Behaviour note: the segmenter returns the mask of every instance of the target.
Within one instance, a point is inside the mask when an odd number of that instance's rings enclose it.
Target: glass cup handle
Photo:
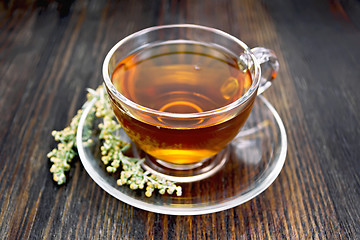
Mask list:
[[[264,91],[272,85],[272,82],[275,78],[278,72],[279,68],[279,63],[277,58],[275,54],[272,50],[261,47],[257,47],[252,49],[251,50],[253,54],[254,54],[258,61],[261,67],[261,75],[260,84],[258,90],[258,95],[262,94]]]

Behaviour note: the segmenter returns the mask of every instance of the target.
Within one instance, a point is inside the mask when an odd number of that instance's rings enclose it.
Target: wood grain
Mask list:
[[[0,2],[0,226],[0,239],[360,239],[360,163],[359,139],[360,135],[360,71],[358,60],[360,53],[360,2],[355,0],[287,1],[216,0],[202,1],[179,0],[147,1],[97,1],[93,0],[23,1],[12,0]],[[117,41],[136,31],[150,26],[170,23],[195,23],[221,29],[241,39],[251,47],[263,46],[276,50],[280,63],[280,71],[274,84],[264,95],[275,107],[283,120],[288,136],[288,151],[285,165],[277,180],[262,194],[243,205],[218,213],[196,216],[169,216],[143,211],[120,202],[106,193],[92,181],[78,160],[74,160],[66,185],[59,187],[51,181],[50,164],[45,155],[56,145],[50,134],[52,130],[64,128],[84,101],[87,87],[95,88],[102,82],[101,67],[104,56]]]

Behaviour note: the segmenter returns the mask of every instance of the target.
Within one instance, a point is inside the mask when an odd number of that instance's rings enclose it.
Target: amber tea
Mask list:
[[[248,91],[252,84],[252,79],[248,70],[242,71],[238,64],[238,57],[225,49],[195,42],[185,41],[172,41],[146,47],[134,52],[120,62],[112,73],[111,80],[116,89],[126,98],[139,105],[140,109],[151,109],[167,113],[177,113],[181,120],[172,118],[171,114],[167,117],[160,117],[155,114],[146,114],[128,109],[123,105],[112,99],[115,114],[130,138],[143,150],[154,157],[174,164],[187,164],[201,161],[216,154],[231,141],[245,122],[251,110],[256,94],[252,96],[238,112],[227,112],[222,115],[216,114],[212,117],[197,117],[197,113],[212,111],[217,111],[242,97]],[[187,117],[188,114],[193,114],[191,118]]]

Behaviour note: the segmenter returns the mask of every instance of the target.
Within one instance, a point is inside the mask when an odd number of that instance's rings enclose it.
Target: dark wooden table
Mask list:
[[[81,0],[34,1],[6,0],[0,2],[0,206],[0,239],[241,239],[360,239],[360,18],[360,1],[356,0],[301,0],[284,1],[280,0],[258,1],[247,0],[175,1],[109,1]],[[95,88],[102,82],[101,69],[103,59],[108,50],[119,40],[133,32],[151,26],[171,23],[194,23],[219,28],[241,39],[251,47],[264,46],[275,50],[280,60],[280,71],[274,85],[264,95],[276,108],[285,124],[288,136],[288,150],[285,165],[277,180],[262,194],[243,205],[218,213],[196,216],[169,216],[144,211],[122,203],[105,192],[91,180],[77,158],[68,176],[68,183],[59,187],[53,181],[49,169],[51,165],[46,155],[56,145],[51,135],[51,130],[64,128],[84,101],[87,87]]]

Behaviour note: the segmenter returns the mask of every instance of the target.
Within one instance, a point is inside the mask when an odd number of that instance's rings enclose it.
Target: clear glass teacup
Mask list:
[[[104,60],[103,69],[104,82],[115,114],[126,133],[137,146],[146,153],[145,157],[144,168],[157,174],[179,182],[195,181],[206,177],[217,171],[226,161],[226,147],[238,133],[251,112],[256,96],[271,85],[271,80],[275,78],[279,65],[275,54],[270,50],[263,48],[249,49],[246,44],[225,32],[204,26],[183,24],[152,27],[135,33],[118,42],[109,52]]]

